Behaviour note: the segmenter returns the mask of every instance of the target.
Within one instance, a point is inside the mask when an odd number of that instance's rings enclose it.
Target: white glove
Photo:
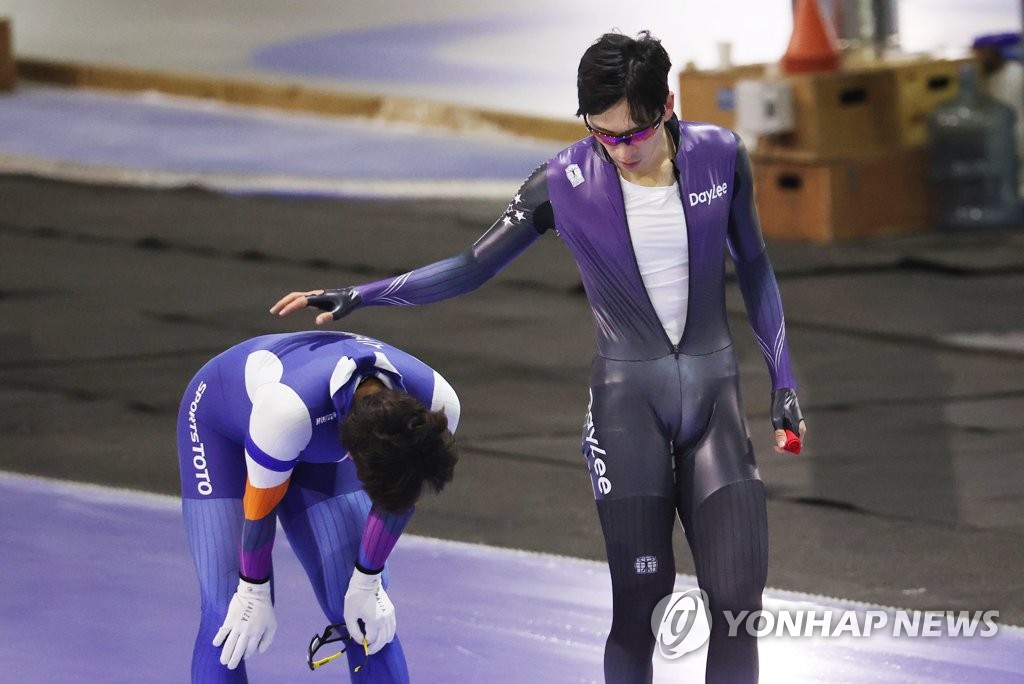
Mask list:
[[[277,625],[271,598],[270,581],[255,585],[240,578],[236,592],[230,602],[226,619],[211,643],[216,647],[223,646],[220,662],[230,669],[235,669],[243,658],[248,658],[254,655],[257,651],[262,654],[269,648],[275,634]]]
[[[396,630],[396,618],[394,606],[381,584],[381,574],[367,574],[356,568],[353,573],[345,596],[344,609],[344,619],[349,632],[353,639],[359,643],[363,639],[358,621],[362,621],[369,655],[376,653],[393,640]]]

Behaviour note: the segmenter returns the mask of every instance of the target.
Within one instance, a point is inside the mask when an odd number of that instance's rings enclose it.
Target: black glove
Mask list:
[[[773,428],[777,430],[785,430],[787,439],[785,449],[794,453],[799,453],[801,448],[800,437],[800,425],[803,419],[796,393],[792,388],[782,388],[773,392],[770,412]]]
[[[354,287],[346,287],[341,289],[333,289],[325,290],[323,294],[307,296],[308,305],[331,313],[334,320],[342,318],[358,307],[361,302],[361,297]]]

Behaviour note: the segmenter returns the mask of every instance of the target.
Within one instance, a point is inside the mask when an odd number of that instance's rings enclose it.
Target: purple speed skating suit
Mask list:
[[[642,281],[632,243],[617,168],[597,142],[588,138],[568,147],[533,172],[507,207],[503,216],[465,253],[390,279],[354,287],[354,306],[426,304],[469,292],[488,280],[551,229],[558,233],[576,260],[594,318],[598,352],[592,368],[591,399],[582,439],[605,538],[613,586],[614,617],[604,659],[608,682],[650,681],[654,642],[648,623],[657,601],[672,591],[675,568],[670,536],[677,514],[682,521],[703,590],[707,591],[713,623],[708,659],[708,681],[751,681],[757,678],[757,644],[750,636],[727,637],[722,611],[759,610],[767,569],[767,530],[764,494],[742,412],[735,359],[725,305],[725,258],[731,254],[750,322],[767,363],[773,390],[796,387],[790,365],[780,294],[756,217],[749,157],[735,134],[716,126],[672,120],[665,126],[676,145],[675,168],[686,224],[689,253],[688,310],[682,339],[669,339]]]

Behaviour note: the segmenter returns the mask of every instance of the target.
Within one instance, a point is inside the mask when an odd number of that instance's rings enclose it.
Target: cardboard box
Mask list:
[[[765,65],[747,65],[725,70],[714,70],[704,71],[692,69],[681,71],[679,78],[679,106],[683,120],[698,121],[712,123],[732,130],[736,129],[735,88],[737,80],[764,78]]]
[[[844,68],[838,72],[781,76],[792,84],[795,125],[792,133],[763,137],[757,142],[761,150],[809,155],[822,159],[841,159],[876,155],[892,148],[921,146],[927,144],[927,117],[936,106],[955,96],[959,92],[958,70],[967,60],[916,59],[899,61],[872,62]],[[684,119],[709,122],[736,130],[735,87],[738,80],[767,78],[767,65],[750,65],[727,70],[711,71],[682,71],[679,77],[680,110]]]
[[[895,105],[897,95],[895,83],[890,74],[884,71],[841,71],[832,73],[787,76],[793,87],[795,127],[793,133],[762,137],[758,143],[760,149],[807,154],[820,159],[846,159],[851,157],[877,155],[900,144]]]
[[[928,155],[924,148],[906,148],[867,157],[827,160],[815,160],[797,155],[767,155],[757,151],[752,156],[756,200],[763,231],[767,238],[812,241],[822,243],[922,233],[932,229],[932,212],[929,193]]]
[[[897,93],[896,108],[898,130],[901,144],[908,146],[924,145],[928,143],[928,133],[927,126],[928,116],[936,107],[957,95],[959,91],[959,68],[972,60],[958,60],[922,60],[892,63],[885,68],[894,80]]]
[[[894,103],[896,99],[895,80],[883,70],[857,70],[782,76],[791,83],[795,124],[793,132],[762,138],[757,145],[784,153],[792,152],[823,158],[848,158],[852,156],[876,154],[899,144]],[[680,109],[683,119],[709,122],[735,130],[735,84],[742,79],[766,78],[766,65],[750,65],[722,71],[684,71],[680,73]]]
[[[13,54],[11,31],[11,23],[9,19],[4,17],[0,17],[0,91],[8,91],[14,88],[16,81],[16,69]]]

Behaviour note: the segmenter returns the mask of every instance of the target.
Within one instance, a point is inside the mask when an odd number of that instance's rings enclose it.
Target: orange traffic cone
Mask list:
[[[781,61],[783,71],[790,74],[820,71],[833,71],[838,68],[840,57],[837,38],[831,25],[823,19],[817,0],[797,0],[794,16],[793,31],[786,51]]]

